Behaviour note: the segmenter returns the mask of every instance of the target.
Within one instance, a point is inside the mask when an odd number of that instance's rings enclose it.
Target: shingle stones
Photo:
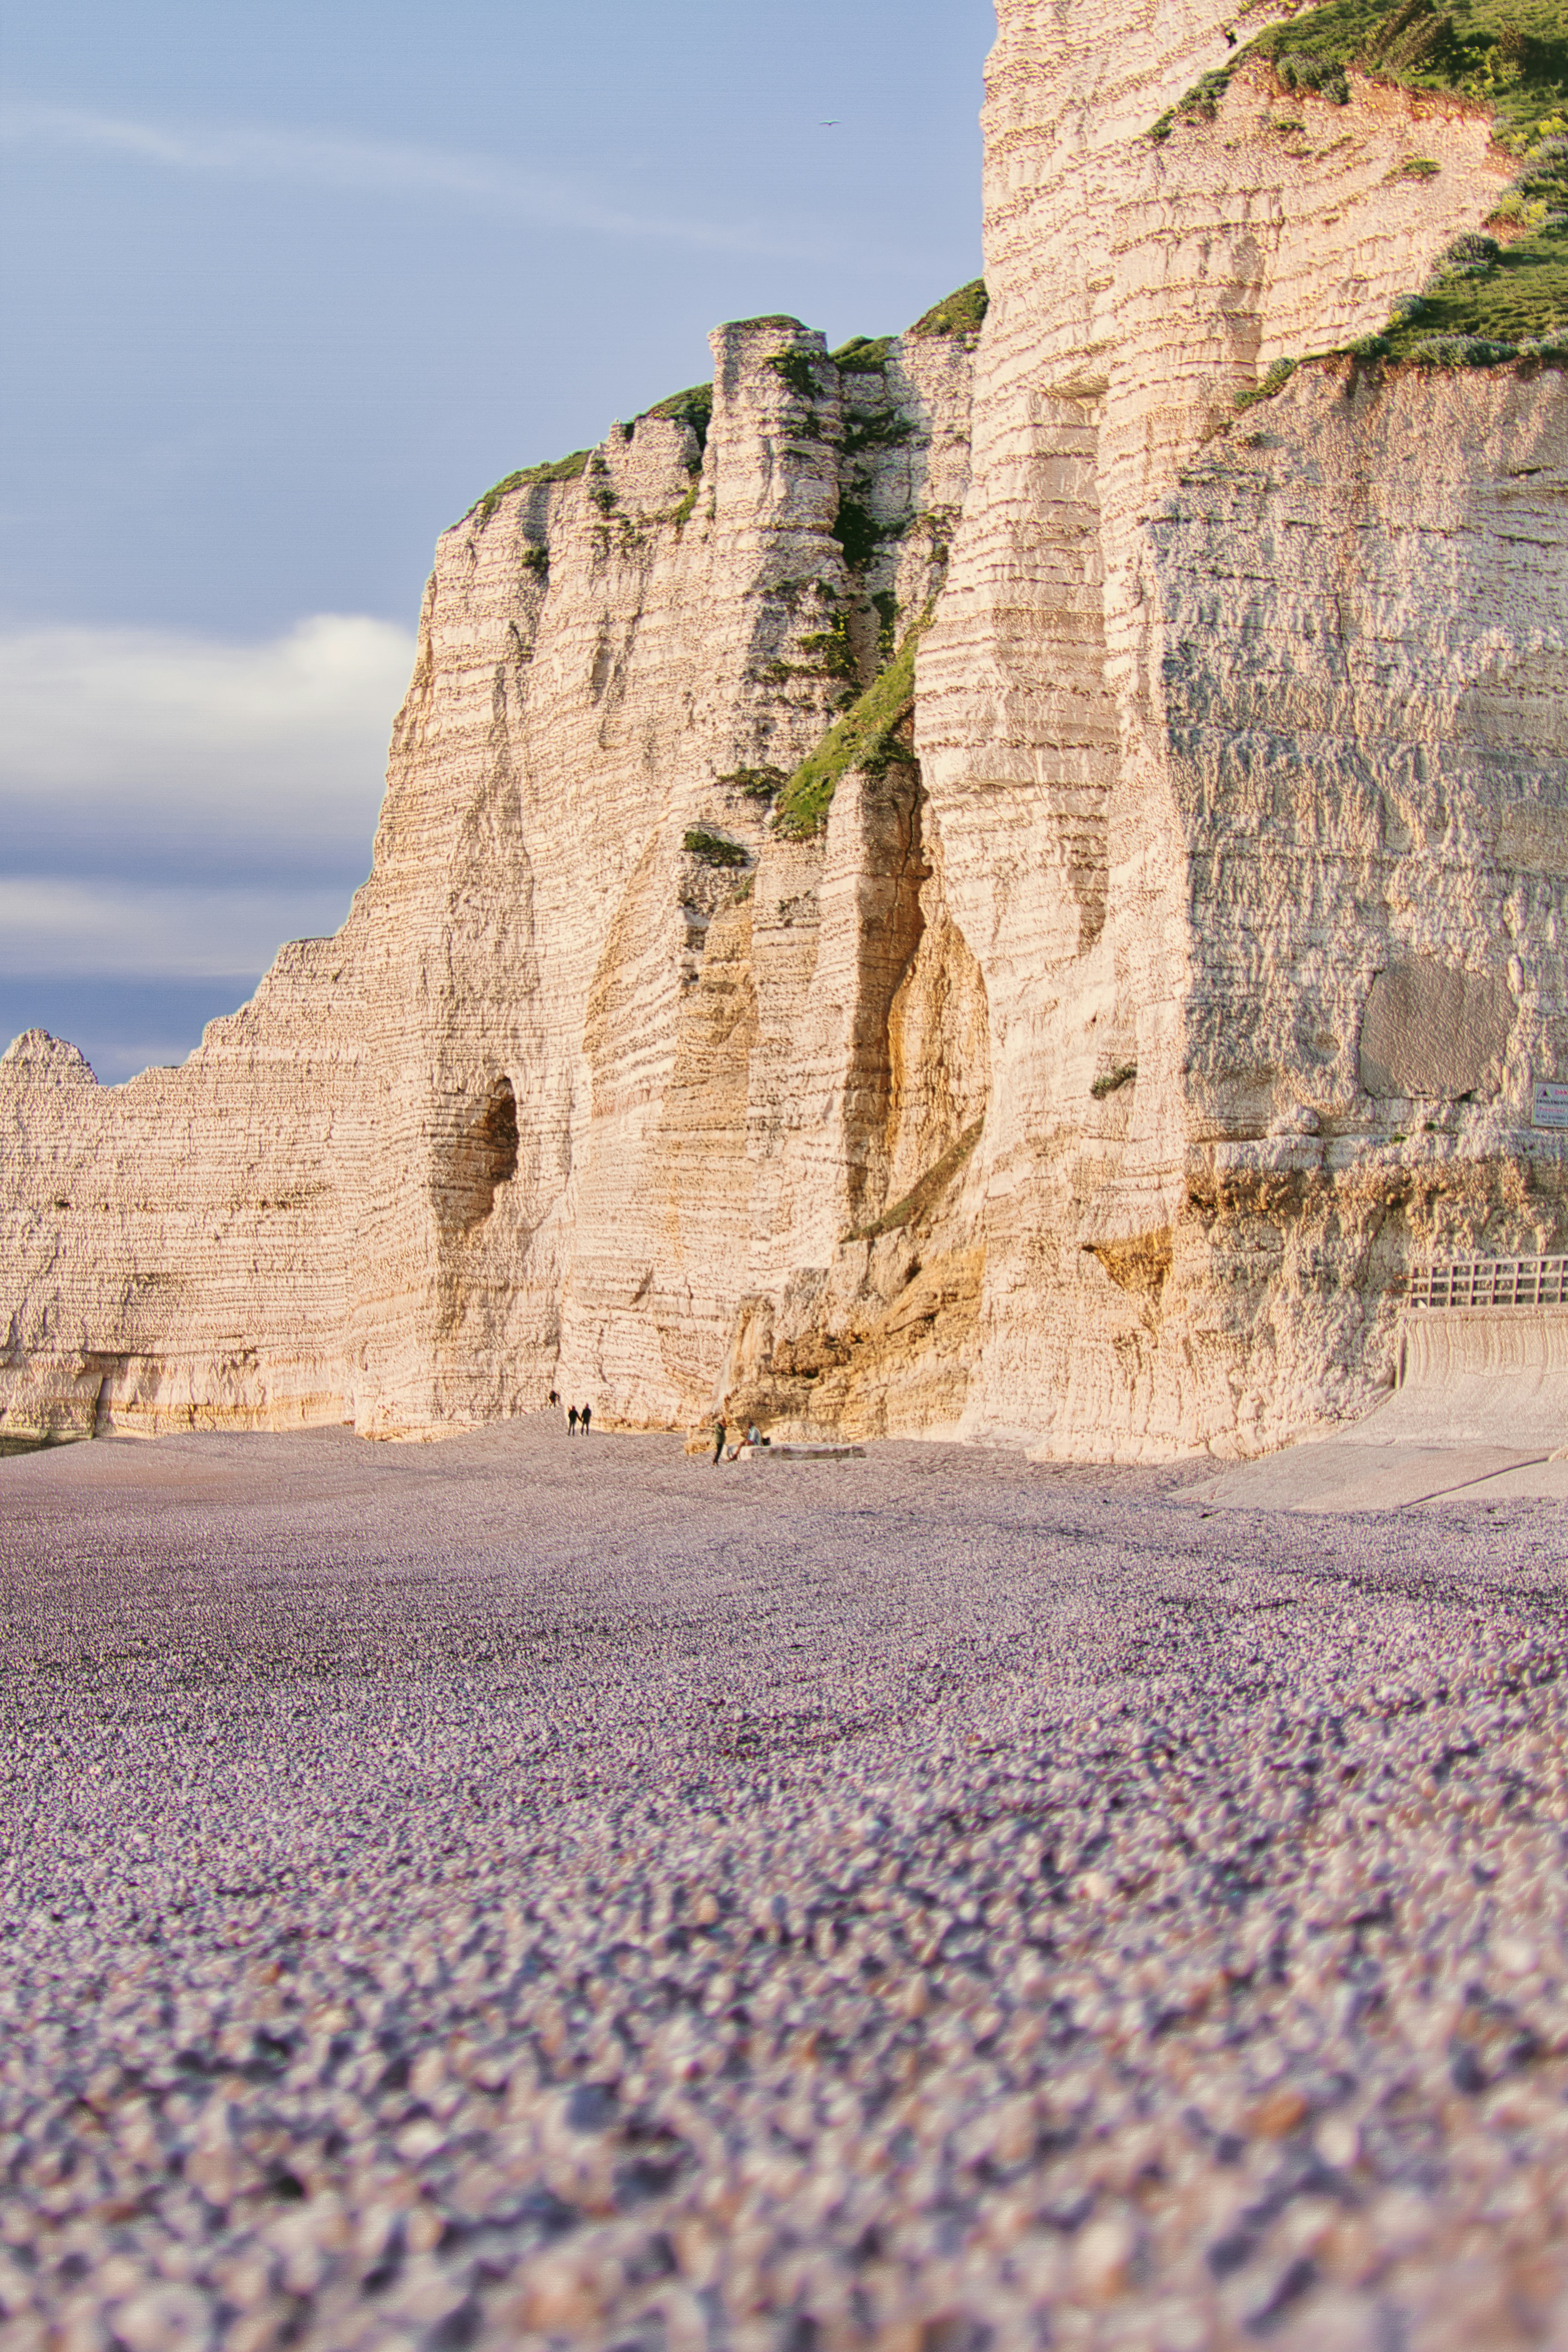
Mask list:
[[[1198,1514],[1172,1472],[1076,1473],[914,1445],[756,1480],[683,1458],[675,1440],[565,1441],[543,1420],[422,1450],[368,1449],[336,1433],[87,1446],[3,1465],[5,1864],[0,2015],[0,2347],[1346,2347],[1552,2344],[1568,2326],[1568,1975],[1562,1536],[1555,1515],[1529,1505],[1349,1521]]]

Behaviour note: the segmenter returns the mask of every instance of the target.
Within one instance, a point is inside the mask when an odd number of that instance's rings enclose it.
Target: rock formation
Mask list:
[[[1520,1253],[1564,1245],[1562,1143],[1531,1128],[1531,1081],[1568,1076],[1565,391],[1550,353],[1462,368],[1390,359],[1367,342],[1457,235],[1493,216],[1516,167],[1475,102],[1353,72],[1332,95],[1249,52],[1233,71],[1219,11],[1146,4],[1106,42],[1103,10],[1003,0],[986,98],[986,289],[895,338],[841,349],[782,317],[718,330],[713,378],[570,461],[508,478],[440,541],[369,879],[335,939],[297,943],[186,1065],[102,1089],[74,1049],[31,1032],[0,1063],[2,1425],[34,1432],[350,1420],[367,1434],[419,1434],[581,1395],[606,1426],[683,1426],[712,1409],[861,1433],[960,1433],[1087,1456],[1253,1451],[1366,1410],[1391,1376],[1401,1282],[1435,1244]]]

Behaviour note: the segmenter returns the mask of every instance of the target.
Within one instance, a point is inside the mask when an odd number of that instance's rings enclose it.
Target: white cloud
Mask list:
[[[724,223],[626,210],[568,182],[523,170],[501,160],[405,143],[292,131],[278,126],[171,128],[73,108],[15,100],[0,108],[0,140],[12,146],[28,142],[98,149],[167,168],[266,178],[361,191],[441,194],[538,223],[607,236],[782,258],[817,258],[832,249],[821,239],[788,241],[745,222]]]
[[[176,980],[261,971],[288,938],[328,935],[344,919],[348,894],[342,890],[260,889],[217,886],[141,886],[30,876],[0,877],[0,975],[9,979],[93,974],[110,978]]]
[[[179,855],[187,868],[248,858],[302,871],[324,859],[368,858],[392,720],[408,680],[415,645],[411,632],[367,616],[321,615],[271,641],[246,645],[146,628],[56,627],[0,633],[0,704],[6,715],[0,751],[0,821],[16,865],[23,845],[27,864],[76,874],[100,862]]]
[[[354,884],[368,869],[391,727],[413,664],[413,634],[366,616],[322,615],[259,645],[226,642],[163,630],[71,627],[0,633],[0,704],[6,715],[0,761],[0,973],[12,976],[81,973],[175,977],[261,971],[285,939],[329,931],[342,919]]]

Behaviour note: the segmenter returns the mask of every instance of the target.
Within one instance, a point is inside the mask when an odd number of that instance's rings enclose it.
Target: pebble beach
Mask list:
[[[1564,1699],[1568,1535],[1560,1506],[1529,1501],[1311,1518],[1199,1506],[1197,1470],[1071,1469],[948,1445],[880,1444],[860,1460],[712,1465],[665,1437],[566,1436],[544,1416],[428,1446],[368,1446],[344,1432],[102,1442],[0,1461],[4,1892],[0,1927],[0,2352],[452,2352],[507,2346],[528,2352],[1008,2352],[1014,2347],[1470,2352],[1568,2344],[1568,1765]]]

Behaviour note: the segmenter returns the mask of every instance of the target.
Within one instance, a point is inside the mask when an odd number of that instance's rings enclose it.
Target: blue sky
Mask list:
[[[384,754],[434,536],[501,473],[580,445],[707,370],[706,331],[721,318],[789,310],[839,339],[895,329],[979,268],[978,99],[992,17],[987,0],[688,0],[560,8],[480,0],[203,6],[18,0],[0,47],[0,1040],[37,1022],[79,1043],[106,1081],[190,1050],[204,1020],[240,1002],[282,938],[333,928],[366,869]]]

